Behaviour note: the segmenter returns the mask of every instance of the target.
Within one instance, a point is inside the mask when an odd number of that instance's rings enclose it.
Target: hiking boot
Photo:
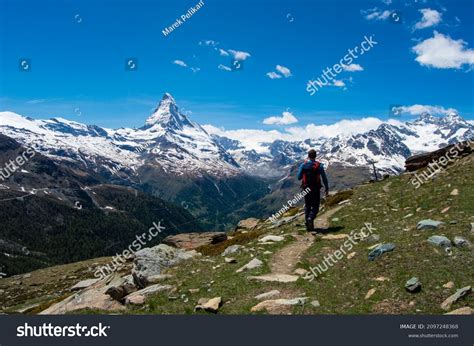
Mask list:
[[[305,224],[306,226],[306,230],[309,232],[313,232],[314,230],[314,226],[313,221],[309,221],[307,220]]]

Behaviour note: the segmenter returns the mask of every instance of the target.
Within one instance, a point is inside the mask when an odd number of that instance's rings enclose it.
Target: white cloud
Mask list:
[[[193,70],[191,71],[195,73],[200,71],[201,69],[198,67],[190,67],[191,70]]]
[[[435,26],[441,22],[441,20],[442,14],[439,12],[435,10],[428,8],[424,8],[426,9],[420,9],[419,11],[422,15],[422,17],[420,21],[415,24],[414,28],[415,30],[422,29],[430,27]]]
[[[341,80],[337,80],[335,79],[331,84],[327,84],[329,85],[337,87],[344,87],[346,86],[345,82]]]
[[[351,72],[362,71],[364,70],[362,66],[358,64],[352,63],[354,64],[347,65],[343,65],[343,69],[346,71]]]
[[[298,121],[298,120],[291,112],[285,111],[284,110],[281,117],[277,116],[272,116],[264,119],[262,123],[269,125],[287,125],[295,123],[299,122]]]
[[[247,58],[251,56],[250,53],[242,51],[231,50],[231,49],[227,51],[230,53],[231,53],[235,60],[239,60],[242,61],[247,59]]]
[[[446,115],[452,113],[458,113],[456,109],[452,108],[445,108],[441,106],[431,105],[426,105],[414,104],[416,105],[406,106],[402,106],[398,107],[398,111],[399,110],[403,113],[413,115],[420,115],[424,113],[428,113],[432,115]]]
[[[218,65],[218,69],[219,69],[227,71],[231,71],[232,69],[229,67],[222,64],[220,64]]]
[[[280,65],[276,65],[276,70],[282,74],[285,78],[292,76],[290,69],[284,66]]]
[[[229,53],[225,50],[221,48],[219,48],[219,52],[221,56],[229,56]]]
[[[383,3],[387,5],[390,5],[392,2],[392,0],[382,0]]]
[[[279,79],[283,77],[277,73],[272,71],[273,72],[269,72],[265,74],[271,79]]]
[[[278,139],[290,141],[301,141],[310,138],[327,138],[339,135],[343,136],[366,132],[375,129],[384,122],[374,117],[367,117],[357,120],[343,120],[330,125],[323,125],[309,124],[305,126],[298,126],[287,128],[281,131],[275,130],[240,129],[234,130],[227,130],[210,125],[204,125],[205,130],[209,133],[227,137],[232,139],[239,140],[248,149],[253,149],[260,153],[268,150],[261,145],[264,143],[272,142]]]
[[[32,99],[34,100],[29,100],[24,103],[28,104],[37,104],[44,103],[48,100],[44,99]]]
[[[464,65],[469,65],[471,68],[474,64],[474,50],[466,47],[467,43],[463,39],[455,40],[448,36],[435,31],[434,36],[419,43],[411,49],[418,55],[415,60],[422,65],[427,66],[444,69],[452,68],[459,69]]]
[[[362,12],[367,20],[385,20],[389,18],[392,12],[388,10],[383,10],[385,11],[378,10],[378,8],[373,8]]]
[[[213,40],[203,40],[205,41],[201,41],[200,40],[199,45],[209,46],[212,46],[213,47],[218,45],[219,43]]]
[[[174,60],[173,63],[174,64],[184,67],[187,67],[187,65],[184,61],[180,60]]]

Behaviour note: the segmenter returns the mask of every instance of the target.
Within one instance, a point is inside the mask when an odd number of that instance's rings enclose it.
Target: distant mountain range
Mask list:
[[[195,216],[203,219],[208,228],[230,227],[235,220],[249,215],[231,215],[234,211],[245,207],[250,201],[254,202],[277,189],[294,168],[305,156],[308,148],[317,148],[320,159],[331,166],[347,172],[352,170],[369,172],[369,168],[373,162],[381,173],[395,174],[403,170],[405,159],[414,154],[435,149],[474,136],[474,126],[455,113],[440,117],[424,114],[414,121],[384,123],[374,130],[346,136],[325,137],[301,139],[301,141],[289,141],[277,140],[270,143],[259,143],[262,149],[258,152],[237,140],[208,133],[205,129],[182,113],[171,95],[166,93],[152,114],[146,120],[144,126],[136,129],[122,128],[114,130],[57,118],[46,120],[36,120],[10,112],[0,112],[0,132],[52,160],[66,166],[98,175],[108,183],[132,186],[163,199],[185,207]]]

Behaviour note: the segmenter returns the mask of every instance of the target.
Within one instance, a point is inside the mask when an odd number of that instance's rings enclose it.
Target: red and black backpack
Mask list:
[[[307,160],[305,160],[303,170],[302,180],[301,187],[303,189],[305,189],[309,187],[311,190],[316,190],[316,191],[321,189],[321,179],[320,175],[319,168],[321,164],[320,162],[316,161],[311,164],[310,169],[306,168]]]

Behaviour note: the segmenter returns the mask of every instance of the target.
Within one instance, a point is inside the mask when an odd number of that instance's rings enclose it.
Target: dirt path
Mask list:
[[[295,241],[276,252],[271,259],[270,266],[272,274],[292,274],[296,265],[306,251],[312,244],[314,241],[314,235],[308,233],[303,235],[299,234],[291,234],[295,239]],[[329,210],[318,216],[315,221],[315,228],[322,229],[327,229],[329,226],[329,219],[338,211],[343,207],[339,206]]]

